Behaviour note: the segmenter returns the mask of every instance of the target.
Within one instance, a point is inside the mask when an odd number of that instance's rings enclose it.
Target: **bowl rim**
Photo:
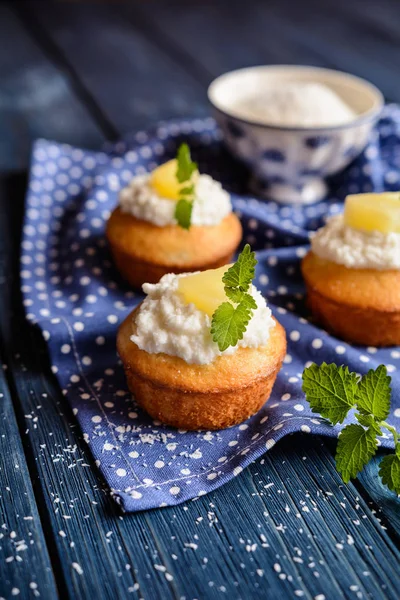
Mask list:
[[[272,64],[270,65],[259,65],[242,68],[226,72],[215,78],[208,87],[207,92],[208,99],[214,109],[231,119],[249,125],[267,129],[286,131],[307,132],[328,132],[344,130],[375,120],[380,114],[384,106],[384,97],[379,88],[367,80],[360,77],[344,71],[309,65]],[[240,75],[246,72],[252,71],[273,70],[280,71],[278,70],[287,71],[291,70],[300,72],[306,70],[333,75],[350,79],[354,82],[367,88],[375,97],[375,106],[357,116],[352,120],[343,124],[327,126],[288,126],[271,124],[238,116],[216,104],[212,97],[214,89],[227,77],[233,75]]]

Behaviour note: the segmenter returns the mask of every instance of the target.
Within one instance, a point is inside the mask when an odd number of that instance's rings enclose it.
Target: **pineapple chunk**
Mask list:
[[[195,183],[198,175],[197,171],[193,173],[192,177],[190,182],[179,183],[176,176],[177,166],[177,159],[173,159],[156,168],[152,173],[150,179],[150,184],[160,197],[176,201],[180,200],[179,199],[181,187],[187,187],[189,183]]]
[[[384,233],[388,233],[393,232],[400,233],[400,192],[387,192],[383,193],[376,193],[356,194],[347,196],[345,201],[344,216],[344,220],[345,224],[355,229],[367,231],[378,231]]]
[[[202,311],[211,317],[221,303],[228,300],[225,294],[224,285],[221,278],[231,265],[225,265],[225,266],[182,277],[179,280],[178,290],[187,304],[193,303],[197,309]]]

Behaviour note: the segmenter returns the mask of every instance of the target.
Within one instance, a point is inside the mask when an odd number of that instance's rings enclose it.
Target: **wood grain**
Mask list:
[[[88,118],[88,111],[75,97],[63,72],[55,67],[25,30],[9,6],[0,4],[0,33],[3,49],[9,49],[0,53],[1,90],[0,95],[0,125],[1,129],[0,146],[0,171],[15,171],[27,167],[32,141],[38,137],[44,137],[79,145],[97,147],[101,143],[102,137],[92,120]]]
[[[378,482],[375,462],[357,482],[344,487],[333,466],[332,444],[300,435],[289,437],[224,487],[209,495],[177,507],[124,516],[110,498],[68,406],[52,374],[45,344],[39,331],[24,321],[17,274],[20,227],[23,210],[24,178],[0,179],[0,261],[5,279],[0,298],[0,334],[9,369],[14,404],[24,437],[24,448],[51,551],[52,565],[64,598],[222,598],[323,598],[398,598],[399,579],[398,568],[399,501]],[[324,41],[317,24],[328,23],[320,10],[311,27],[283,2],[251,3],[251,9],[233,1],[225,11],[221,2],[174,2],[167,6],[162,1],[108,6],[42,4],[32,25],[19,11],[19,22],[1,7],[1,30],[19,40],[18,50],[0,59],[0,78],[25,66],[27,73],[41,72],[41,86],[47,89],[53,80],[62,81],[62,95],[31,112],[22,104],[19,86],[11,86],[10,103],[27,126],[0,146],[0,164],[19,167],[26,164],[26,150],[32,135],[56,137],[84,145],[103,142],[104,136],[140,127],[162,117],[206,113],[205,84],[221,70],[263,62],[305,62],[358,70],[369,62],[345,40],[346,53],[329,31]],[[9,583],[21,575],[15,561],[0,565],[0,596],[10,597]],[[52,590],[45,554],[39,553],[36,571]],[[10,521],[15,518],[14,506],[1,495],[0,508]],[[8,437],[17,447],[20,443],[13,426]],[[21,595],[32,593],[27,581],[22,579]],[[6,120],[8,114],[0,104],[0,116]],[[4,485],[4,473],[0,472],[0,485]]]
[[[43,599],[54,600],[57,596],[57,591],[45,538],[34,495],[11,399],[4,373],[7,366],[0,361],[0,595],[8,598],[14,595],[26,599],[32,597],[35,591]],[[31,419],[27,424],[27,428],[35,426]],[[0,293],[6,283],[2,277]]]

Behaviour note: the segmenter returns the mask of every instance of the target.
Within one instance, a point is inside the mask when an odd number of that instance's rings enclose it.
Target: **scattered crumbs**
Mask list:
[[[197,544],[193,543],[184,543],[184,545],[186,548],[190,548],[194,550],[197,550],[198,546]]]
[[[72,567],[79,575],[83,575],[83,570],[79,563],[75,562],[72,562]]]

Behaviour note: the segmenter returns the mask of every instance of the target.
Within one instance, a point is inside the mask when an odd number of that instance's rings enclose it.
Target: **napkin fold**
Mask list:
[[[246,194],[247,173],[224,149],[219,131],[211,118],[163,122],[148,131],[140,131],[98,153],[39,139],[33,149],[21,254],[21,279],[27,318],[39,325],[48,344],[54,372],[116,501],[128,512],[175,504],[205,494],[230,480],[287,434],[297,431],[337,437],[340,428],[331,426],[310,411],[301,389],[301,374],[309,361],[345,363],[360,374],[385,363],[392,377],[393,409],[388,422],[400,425],[400,348],[381,349],[352,346],[328,334],[310,322],[300,270],[300,260],[307,251],[310,232],[323,225],[327,216],[341,212],[344,196],[350,192],[393,190],[400,189],[400,108],[393,105],[386,108],[365,152],[345,172],[331,180],[329,198],[313,206],[293,207],[256,199]],[[104,235],[107,218],[117,202],[118,191],[133,177],[174,156],[178,145],[183,140],[188,142],[201,171],[209,173],[231,191],[234,208],[240,216],[244,230],[243,244],[248,241],[257,252],[256,285],[266,297],[274,315],[287,330],[288,350],[270,400],[259,412],[241,425],[222,431],[185,432],[166,427],[154,421],[136,405],[128,391],[115,346],[116,331],[123,319],[144,296],[137,291],[133,291],[122,281],[114,267]],[[382,446],[390,446],[391,440],[382,438]]]

